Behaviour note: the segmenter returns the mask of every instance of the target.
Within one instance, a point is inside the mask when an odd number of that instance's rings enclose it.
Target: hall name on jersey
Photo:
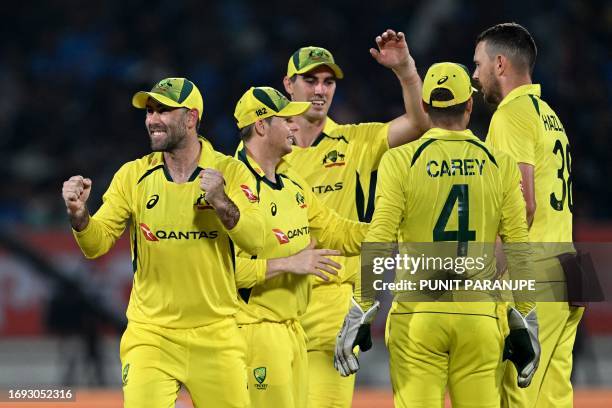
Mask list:
[[[430,160],[427,164],[426,170],[428,175],[431,177],[456,176],[456,175],[465,176],[482,175],[486,160],[482,159],[471,158],[467,159],[434,160]]]
[[[564,129],[560,123],[559,119],[554,115],[546,115],[542,114],[541,117],[544,126],[547,131],[551,131],[549,130],[560,132],[565,132]]]

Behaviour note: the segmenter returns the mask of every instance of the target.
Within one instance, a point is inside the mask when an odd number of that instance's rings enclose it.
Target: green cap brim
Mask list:
[[[173,107],[184,107],[184,105],[180,104],[173,100],[163,95],[151,92],[140,91],[135,94],[132,99],[132,105],[137,108],[142,109],[146,108],[146,105],[149,98],[151,98],[163,105]]]
[[[343,71],[341,69],[337,64],[328,62],[319,62],[312,64],[308,65],[301,69],[296,71],[295,73],[298,74],[303,74],[311,71],[316,68],[320,66],[328,66],[333,71],[336,78],[338,79],[342,79],[344,75],[343,76]]]
[[[310,108],[311,104],[310,102],[291,102],[280,111],[271,116],[287,117],[298,116],[306,112]]]

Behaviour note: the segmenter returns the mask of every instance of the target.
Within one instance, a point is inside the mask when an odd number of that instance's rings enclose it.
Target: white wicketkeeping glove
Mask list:
[[[507,315],[510,332],[505,341],[503,357],[504,360],[508,359],[513,362],[518,372],[517,383],[519,387],[524,388],[529,386],[538,366],[541,352],[540,344],[538,338],[538,322],[535,308],[530,311],[524,318],[519,311],[513,308],[510,308]]]
[[[372,347],[372,342],[370,329],[371,323],[374,319],[380,307],[379,301],[375,301],[372,307],[365,312],[353,298],[352,301],[352,306],[346,316],[342,327],[337,337],[334,358],[334,365],[336,369],[342,376],[346,376],[356,373],[359,368],[359,362],[353,350],[358,344],[360,351],[364,352],[368,350]]]

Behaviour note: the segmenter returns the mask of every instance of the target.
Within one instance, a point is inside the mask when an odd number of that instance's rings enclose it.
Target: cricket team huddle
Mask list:
[[[540,86],[531,81],[538,48],[528,31],[514,22],[489,27],[476,38],[472,76],[464,65],[450,62],[435,63],[421,80],[403,33],[386,29],[369,52],[378,63],[393,71],[401,86],[405,113],[387,123],[340,124],[327,117],[342,70],[328,50],[313,46],[300,48],[289,58],[283,93],[268,86],[250,87],[237,102],[234,114],[241,140],[233,158],[219,153],[198,133],[204,104],[197,86],[186,78],[167,78],[133,96],[132,106],[146,110],[145,122],[153,153],[123,165],[115,174],[94,216],[86,208],[93,180],[76,175],[64,182],[62,193],[76,241],[87,259],[105,255],[129,226],[134,281],[127,311],[128,324],[119,344],[125,407],[174,407],[181,385],[187,389],[195,407],[351,407],[359,354],[371,348],[370,326],[380,306],[361,282],[359,256],[364,242],[456,242],[458,256],[471,243],[567,243],[515,262],[508,257],[508,271],[525,268],[539,284],[563,292],[567,289],[565,265],[558,257],[572,255],[572,215],[570,146],[558,116],[540,96]],[[476,302],[394,301],[387,317],[385,335],[395,407],[443,407],[447,391],[454,407],[572,407],[572,348],[584,307],[568,301],[536,302],[532,298],[503,302],[493,299]],[[474,95],[473,80],[484,100],[496,107],[484,143],[468,129]],[[495,276],[496,261],[493,256],[484,269]]]

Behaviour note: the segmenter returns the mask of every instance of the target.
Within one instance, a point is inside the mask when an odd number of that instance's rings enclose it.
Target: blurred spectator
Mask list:
[[[0,33],[17,40],[0,43],[0,135],[0,172],[4,177],[0,190],[0,223],[36,226],[65,225],[65,215],[59,195],[62,180],[77,172],[94,179],[92,203],[99,203],[104,188],[121,163],[147,153],[143,138],[144,115],[131,108],[130,99],[135,90],[152,86],[158,77],[183,76],[193,78],[205,96],[202,133],[224,152],[231,154],[238,141],[232,115],[235,102],[249,85],[268,85],[280,88],[288,57],[301,46],[317,44],[332,50],[341,66],[350,66],[350,73],[336,96],[338,100],[330,115],[340,121],[391,119],[400,111],[402,102],[394,78],[367,55],[376,34],[389,27],[404,31],[419,67],[427,67],[434,61],[455,60],[471,68],[474,37],[485,27],[504,21],[517,21],[532,31],[540,50],[535,80],[542,83],[544,97],[558,112],[572,144],[576,219],[612,218],[612,162],[607,157],[612,150],[610,106],[612,91],[612,63],[609,52],[612,3],[598,0],[588,2],[520,0],[492,7],[489,1],[462,2],[449,0],[382,1],[375,5],[345,0],[318,4],[316,8],[298,2],[292,6],[278,0],[206,2],[196,1],[110,1],[83,5],[76,0],[63,0],[30,7],[24,2],[10,2],[6,14],[19,17],[4,20]],[[481,137],[485,136],[491,112],[479,101],[470,127]]]

